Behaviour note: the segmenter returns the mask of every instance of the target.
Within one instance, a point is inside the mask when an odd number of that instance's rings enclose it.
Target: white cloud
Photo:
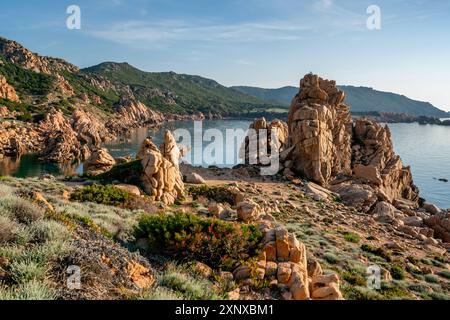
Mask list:
[[[288,41],[299,40],[304,32],[312,29],[302,25],[294,25],[287,22],[278,21],[263,23],[247,23],[231,24],[227,25],[223,24],[199,23],[197,24],[187,23],[183,21],[166,20],[152,23],[141,21],[128,21],[116,23],[111,26],[88,32],[92,35],[104,39],[125,44],[137,44],[145,42],[149,43],[162,42],[185,41],[212,42],[235,42]]]

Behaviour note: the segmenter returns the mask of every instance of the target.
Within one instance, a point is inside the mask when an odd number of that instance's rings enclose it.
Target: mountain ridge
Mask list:
[[[402,113],[414,116],[429,116],[441,118],[448,117],[450,114],[434,106],[430,103],[411,99],[404,95],[394,93],[385,91],[376,90],[370,87],[345,85],[341,85],[338,87],[346,93],[346,103],[349,105],[352,112],[381,112]],[[290,104],[292,99],[299,91],[299,87],[288,86],[272,89],[268,89],[256,87],[240,86],[233,86],[232,88],[259,98],[263,100],[281,104],[287,108]]]

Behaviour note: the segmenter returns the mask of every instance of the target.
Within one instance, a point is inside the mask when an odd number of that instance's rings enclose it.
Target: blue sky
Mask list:
[[[105,61],[127,62],[145,71],[174,71],[180,73],[196,74],[214,79],[225,85],[248,85],[273,88],[288,85],[297,85],[301,76],[311,71],[335,80],[341,84],[361,85],[403,94],[415,99],[429,101],[441,109],[450,110],[450,0],[248,0],[49,0],[31,1],[17,0],[2,3],[0,14],[0,36],[18,41],[33,51],[46,55],[61,57],[81,67],[86,67]],[[71,4],[79,5],[82,13],[82,30],[67,30],[66,25],[66,8]],[[381,10],[381,30],[369,31],[366,26],[368,5],[378,5]]]

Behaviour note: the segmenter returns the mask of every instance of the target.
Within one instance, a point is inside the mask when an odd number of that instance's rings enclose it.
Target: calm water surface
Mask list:
[[[437,180],[442,178],[450,180],[450,127],[413,124],[389,124],[391,131],[395,150],[402,158],[405,165],[410,165],[416,185],[420,188],[422,197],[444,208],[450,208],[450,184]],[[18,177],[38,176],[43,173],[50,173],[56,175],[77,172],[82,172],[82,165],[70,165],[60,166],[41,162],[34,156],[28,155],[18,159],[5,159],[0,162],[0,175],[12,175]],[[164,129],[186,129],[193,137],[195,132],[193,122],[172,122],[165,128],[154,131],[150,129],[141,129],[133,131],[126,139],[122,139],[104,144],[114,157],[130,155],[134,156],[143,140],[149,135],[153,137],[154,141],[158,146],[162,141]],[[251,121],[243,120],[222,120],[220,121],[204,121],[202,125],[204,130],[213,128],[221,131],[226,138],[226,129],[247,129]],[[223,148],[223,155],[230,154],[236,155],[242,141],[225,141]],[[194,147],[196,152],[203,149],[212,142],[206,141]],[[217,165],[231,167],[239,162],[235,155],[233,163]],[[207,166],[212,163],[203,162],[193,164]],[[189,159],[189,154],[184,158]],[[197,133],[201,132],[197,128]]]

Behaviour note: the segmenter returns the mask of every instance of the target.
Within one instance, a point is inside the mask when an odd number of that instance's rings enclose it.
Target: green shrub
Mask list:
[[[136,239],[145,238],[149,238],[152,250],[159,251],[166,251],[178,256],[182,256],[203,262],[213,267],[233,268],[242,260],[256,254],[261,245],[262,233],[253,225],[246,225],[222,221],[214,218],[201,218],[195,215],[187,213],[178,213],[174,215],[147,215],[141,218],[135,232]]]
[[[18,286],[19,287],[10,288],[0,285],[0,300],[52,300],[56,299],[56,295],[54,291],[42,282],[36,281],[29,281],[31,282],[24,283]]]
[[[443,277],[449,279],[450,279],[450,270],[443,270],[438,273],[438,274]]]
[[[366,252],[370,253],[374,255],[382,257],[384,259],[389,262],[391,261],[391,257],[390,253],[386,250],[380,247],[378,247],[378,248],[368,244],[363,244],[361,247],[362,250]]]
[[[4,216],[0,216],[0,244],[11,242],[16,239],[16,236],[18,232],[19,226],[15,222],[10,220],[9,218]]]
[[[425,281],[429,283],[437,283],[439,282],[439,278],[435,275],[431,274],[428,274],[423,277],[425,277]]]
[[[349,242],[355,243],[359,243],[360,241],[360,236],[354,233],[348,232],[344,234],[344,239]]]
[[[69,237],[69,233],[66,227],[59,223],[55,221],[51,220],[44,220],[42,221],[38,221],[34,223],[30,227],[30,232],[33,240],[40,243],[43,243],[50,240],[57,241],[63,241]]]
[[[132,199],[132,195],[124,190],[118,188],[111,185],[105,185],[107,186],[93,184],[95,185],[86,187],[79,189],[72,193],[70,197],[72,201],[88,202],[92,202],[100,204],[115,206],[123,206]]]
[[[200,197],[204,197],[208,199],[213,200],[218,203],[227,203],[231,205],[235,205],[235,194],[229,190],[227,186],[208,186],[204,185],[198,186],[190,186],[190,185],[186,187],[189,194],[192,195],[193,199],[196,200]]]
[[[358,286],[366,286],[367,284],[367,282],[365,278],[359,274],[358,274],[355,272],[349,272],[347,271],[342,274],[342,279],[353,285]]]
[[[335,255],[333,253],[327,252],[325,253],[324,253],[323,257],[328,263],[333,264],[337,264],[339,262],[339,258]]]
[[[25,261],[15,261],[9,266],[10,272],[14,281],[18,283],[24,283],[28,282],[32,280],[43,280],[46,272],[46,267],[33,261],[29,260]]]
[[[141,180],[143,169],[142,165],[141,160],[136,160],[127,163],[121,164],[114,166],[111,170],[99,175],[91,178],[97,181],[101,181],[104,183],[113,183],[117,181],[122,183],[135,185],[137,186],[141,186]]]
[[[182,296],[186,299],[191,300],[216,300],[219,298],[212,288],[212,283],[206,280],[202,279],[198,279],[189,274],[182,269],[171,266],[164,272],[159,281],[158,280],[159,285],[169,288],[176,294],[174,295]]]
[[[402,267],[398,265],[392,265],[391,268],[390,272],[393,279],[399,280],[403,280],[405,277],[405,273]]]
[[[6,206],[7,211],[13,216],[21,223],[29,224],[40,219],[44,216],[44,212],[41,208],[34,204],[24,199],[20,198],[10,197]]]

